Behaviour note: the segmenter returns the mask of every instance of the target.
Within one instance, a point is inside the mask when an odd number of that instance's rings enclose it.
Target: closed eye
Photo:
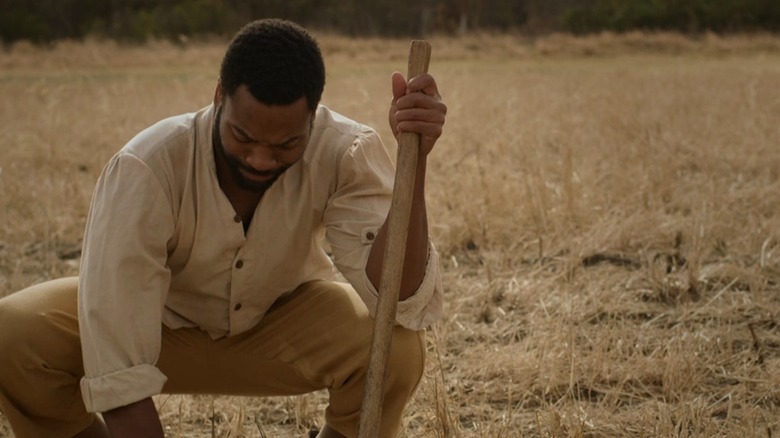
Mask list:
[[[285,151],[292,150],[298,147],[301,139],[303,137],[298,137],[291,139],[281,144],[277,145],[277,147]]]
[[[242,132],[238,130],[234,127],[232,127],[231,130],[235,139],[240,143],[248,143],[252,142],[252,140]]]

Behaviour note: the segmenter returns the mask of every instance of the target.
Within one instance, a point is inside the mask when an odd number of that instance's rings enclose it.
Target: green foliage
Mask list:
[[[231,15],[229,10],[213,0],[195,0],[186,5],[182,4],[178,4],[172,7],[168,15],[168,21],[170,25],[167,32],[169,36],[183,34],[183,35],[214,34],[223,34],[229,31],[231,20],[235,18]]]
[[[305,26],[356,36],[415,36],[433,32],[456,31],[465,16],[470,28],[493,29],[506,29],[518,27],[526,20],[525,4],[527,0],[511,0],[497,1],[490,4],[475,0],[374,0],[370,2],[359,0],[36,0],[0,0],[0,37],[5,42],[26,39],[38,42],[46,42],[62,38],[80,39],[92,33],[121,40],[142,41],[151,38],[165,38],[176,39],[209,35],[229,36],[248,20],[266,17],[278,17],[293,20]]]
[[[91,31],[96,21],[106,12],[105,2],[100,0],[40,0],[33,2],[22,0],[1,0],[0,5],[0,38],[4,42],[25,39],[37,42],[47,42],[55,39],[72,37],[76,35],[83,35]],[[82,10],[93,11],[85,15]]]
[[[630,1],[612,0],[595,0],[579,6],[568,8],[562,16],[562,27],[566,30],[576,33],[596,32],[606,30],[621,32],[634,29],[645,30],[669,30],[694,33],[706,31],[724,32],[739,31],[780,31],[780,3],[775,0],[634,0]]]
[[[43,18],[30,12],[22,10],[10,10],[0,16],[0,35],[4,42],[23,39],[30,40],[34,42],[40,42],[52,39],[53,36],[50,33]]]

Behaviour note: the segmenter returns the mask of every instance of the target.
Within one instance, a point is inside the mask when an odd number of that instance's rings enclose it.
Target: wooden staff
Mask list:
[[[420,135],[412,132],[401,132],[399,140],[396,172],[392,200],[388,218],[388,232],[380,283],[366,382],[358,430],[358,438],[375,438],[379,436],[386,365],[390,350],[402,275],[410,219],[412,199],[420,140]],[[409,57],[407,80],[427,72],[430,58],[431,46],[427,41],[412,40]]]

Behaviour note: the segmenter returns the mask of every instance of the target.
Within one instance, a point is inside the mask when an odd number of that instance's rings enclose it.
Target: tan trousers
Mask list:
[[[317,281],[302,285],[295,292],[279,300],[257,326],[248,332],[214,341],[199,329],[163,329],[161,354],[157,366],[168,378],[162,392],[181,394],[221,394],[263,396],[300,394],[328,388],[330,401],[325,416],[329,427],[349,437],[354,436],[361,403],[373,323],[363,303],[352,289],[339,283]],[[78,383],[84,374],[77,320],[77,278],[67,278],[40,284],[0,299],[0,409],[7,417],[18,438],[44,438],[69,437],[89,426],[95,417],[85,411]],[[424,333],[396,327],[388,369],[381,426],[383,436],[395,436],[400,427],[403,410],[421,379],[425,358]]]

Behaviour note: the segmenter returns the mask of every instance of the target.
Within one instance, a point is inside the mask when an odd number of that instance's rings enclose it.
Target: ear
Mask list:
[[[213,103],[215,107],[217,107],[222,103],[223,97],[223,91],[221,85],[221,81],[218,81],[216,87],[214,95],[214,99]]]

